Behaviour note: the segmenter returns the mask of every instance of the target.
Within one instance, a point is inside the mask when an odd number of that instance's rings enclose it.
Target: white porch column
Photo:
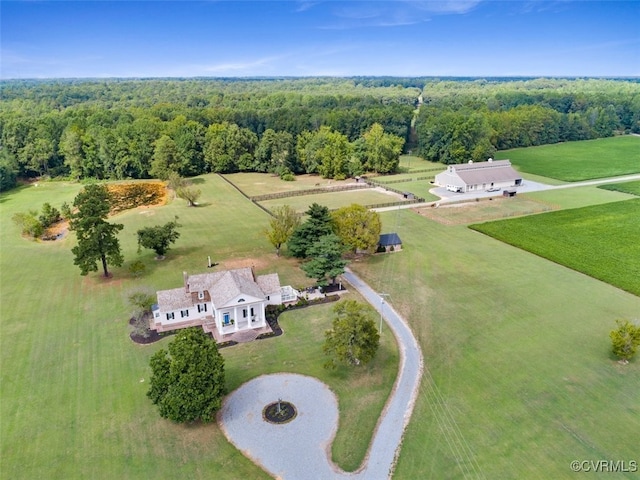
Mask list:
[[[236,305],[234,308],[234,331],[237,332],[238,330],[239,319],[238,314],[238,310]]]
[[[262,327],[266,326],[266,319],[265,302],[261,302],[260,306],[261,312],[261,325]]]

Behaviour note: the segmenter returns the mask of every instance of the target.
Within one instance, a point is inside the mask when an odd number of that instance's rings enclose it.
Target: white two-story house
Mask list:
[[[266,326],[265,307],[271,304],[276,305],[296,299],[294,290],[289,287],[281,287],[278,273],[256,276],[251,267],[238,269],[191,275],[183,272],[184,282],[183,287],[157,292],[157,303],[152,307],[153,317],[151,328],[161,332],[194,326],[202,326],[206,332],[216,332],[218,337],[243,330],[258,329]]]

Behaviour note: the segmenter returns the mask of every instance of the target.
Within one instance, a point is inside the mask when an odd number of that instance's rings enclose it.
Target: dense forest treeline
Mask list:
[[[339,178],[369,170],[386,173],[396,168],[400,149],[414,148],[427,159],[450,163],[486,159],[499,149],[608,136],[623,132],[640,132],[640,84],[637,80],[557,79],[488,80],[375,77],[345,78],[73,80],[20,80],[0,82],[0,190],[13,186],[16,178],[43,175],[105,179],[163,177],[173,170],[184,177],[207,172],[255,171],[276,173],[285,176],[306,171]]]
[[[419,154],[428,159],[448,164],[487,160],[497,150],[606,137],[622,133],[640,133],[640,79],[626,80],[576,79],[532,79],[506,82],[481,80],[427,82],[423,92],[423,104],[416,124]]]

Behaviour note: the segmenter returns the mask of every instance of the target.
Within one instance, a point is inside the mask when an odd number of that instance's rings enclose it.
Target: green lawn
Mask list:
[[[539,215],[472,225],[473,229],[591,276],[640,296],[640,234],[640,199],[635,199],[613,203],[560,211]]]
[[[297,175],[295,181],[285,181],[274,175],[266,173],[245,173],[225,174],[224,177],[234,184],[243,192],[250,197],[255,196],[283,192],[287,192],[329,187],[349,184],[354,182],[353,178],[340,181],[324,179],[318,175]]]
[[[629,182],[610,184],[604,184],[599,186],[599,188],[607,190],[625,193],[637,196],[640,196],[640,181],[633,181]]]
[[[268,209],[272,209],[278,206],[286,204],[289,205],[297,211],[301,213],[306,211],[312,203],[317,203],[331,209],[335,209],[355,203],[365,205],[397,202],[403,200],[400,196],[391,193],[387,194],[373,189],[364,189],[360,190],[349,190],[345,191],[283,198],[258,202]]]
[[[200,178],[201,206],[190,209],[181,199],[159,208],[139,208],[112,218],[126,226],[119,236],[126,262],[122,268],[113,268],[114,278],[105,280],[95,273],[82,278],[69,250],[75,243],[73,235],[56,242],[38,243],[21,238],[10,218],[16,212],[40,207],[46,201],[57,207],[64,201],[72,201],[81,185],[48,182],[0,195],[0,351],[2,400],[0,404],[2,477],[11,479],[160,478],[269,478],[230,444],[216,425],[181,426],[161,419],[145,395],[148,388],[149,357],[170,339],[145,347],[130,342],[126,293],[139,286],[155,290],[174,287],[182,282],[182,271],[205,272],[208,254],[223,267],[254,265],[259,273],[277,271],[283,284],[311,285],[293,259],[277,258],[261,232],[267,226],[268,216],[214,174]],[[253,376],[274,371],[299,371],[318,376],[336,389],[342,407],[356,410],[360,416],[354,420],[341,417],[335,460],[347,468],[358,465],[367,447],[371,430],[395,377],[397,357],[393,341],[386,336],[380,362],[355,377],[340,370],[333,374],[317,367],[320,331],[303,328],[303,321],[323,328],[327,320],[322,307],[314,307],[284,316],[285,336],[250,345],[242,345],[222,350],[227,362],[229,384],[232,389]],[[153,251],[136,252],[136,229],[172,220],[178,214],[182,234],[163,262],[155,261]],[[148,268],[140,280],[129,277],[126,266],[140,258]],[[361,395],[368,401],[359,405]]]
[[[378,290],[390,293],[389,302],[408,319],[425,355],[425,373],[415,410],[406,434],[395,475],[395,479],[453,479],[472,478],[507,479],[576,478],[569,466],[572,460],[637,458],[637,424],[640,413],[640,358],[623,367],[610,358],[609,333],[618,318],[639,318],[640,298],[581,274],[461,226],[446,226],[425,219],[408,210],[381,213],[384,226],[399,232],[404,244],[402,252],[377,256],[372,261],[351,266]],[[618,474],[615,478],[634,478],[635,474]]]
[[[438,162],[431,162],[423,159],[423,158],[413,155],[401,155],[399,161],[399,171],[402,173],[409,173],[421,170],[426,170],[437,169],[443,171],[446,169],[446,166]],[[434,173],[438,173],[436,170]],[[429,172],[424,174],[430,174]]]
[[[634,136],[626,136],[592,140],[572,142],[500,151],[496,155],[496,159],[509,159],[522,173],[528,173],[570,182],[640,173],[640,137]]]

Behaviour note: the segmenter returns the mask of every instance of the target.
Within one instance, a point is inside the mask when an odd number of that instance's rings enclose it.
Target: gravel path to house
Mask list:
[[[248,382],[230,394],[225,400],[219,415],[219,422],[227,438],[248,457],[275,477],[295,480],[350,479],[383,480],[391,476],[406,426],[410,418],[418,391],[423,367],[422,355],[415,338],[404,320],[368,286],[349,270],[343,276],[380,312],[381,306],[384,318],[398,340],[400,352],[400,369],[393,390],[381,416],[362,468],[354,473],[343,472],[330,461],[331,446],[338,424],[338,406],[336,397],[325,384],[314,378],[288,373],[262,376]],[[288,423],[280,425],[270,424],[262,419],[263,407],[279,399],[294,404],[298,412],[297,417]]]

